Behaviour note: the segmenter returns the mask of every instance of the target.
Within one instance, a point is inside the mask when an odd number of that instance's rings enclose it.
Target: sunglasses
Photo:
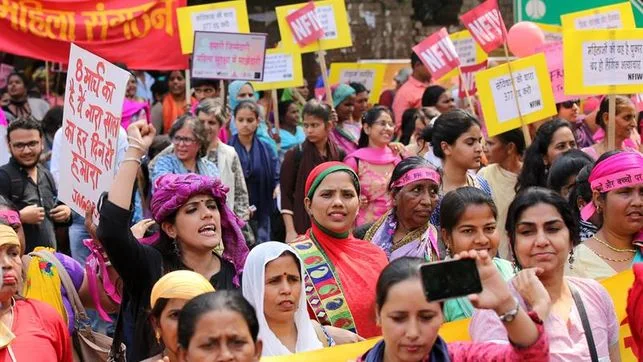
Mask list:
[[[561,106],[568,109],[573,108],[574,104],[575,105],[579,107],[580,107],[580,100],[575,100],[571,101],[566,101],[561,103]]]

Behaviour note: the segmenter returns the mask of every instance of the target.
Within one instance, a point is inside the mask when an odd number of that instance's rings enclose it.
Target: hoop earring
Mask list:
[[[570,269],[573,269],[573,264],[575,260],[573,248],[570,251],[569,258],[568,260]]]

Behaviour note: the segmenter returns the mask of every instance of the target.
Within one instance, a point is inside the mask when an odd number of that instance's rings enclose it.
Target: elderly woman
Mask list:
[[[239,227],[241,222],[226,205],[227,188],[217,179],[194,174],[178,175],[166,175],[156,180],[156,190],[151,202],[151,209],[154,219],[161,227],[160,236],[153,245],[142,245],[128,229],[130,215],[131,193],[142,156],[146,154],[154,138],[155,128],[139,120],[128,127],[129,146],[107,197],[101,200],[98,237],[114,267],[123,280],[124,291],[119,322],[116,327],[127,347],[127,359],[138,361],[160,352],[147,316],[152,286],[166,273],[174,270],[191,269],[204,276],[217,289],[238,288],[240,275],[248,250]],[[225,250],[222,257],[212,251],[222,243]]]
[[[347,84],[340,84],[333,92],[333,104],[336,110],[337,116],[337,123],[330,135],[331,140],[340,147],[348,154],[357,150],[358,146],[358,141],[360,137],[360,120],[353,120],[352,115],[354,110],[355,94],[355,90]]]
[[[377,336],[380,332],[372,318],[372,308],[374,301],[375,282],[379,273],[388,263],[386,255],[380,248],[370,243],[353,237],[351,230],[357,215],[360,189],[358,178],[354,171],[346,165],[338,162],[325,162],[314,168],[306,180],[304,204],[311,218],[312,226],[305,234],[290,244],[304,262],[305,280],[307,284],[315,287],[306,289],[306,298],[310,306],[309,315],[317,320],[323,325],[329,325],[350,330],[366,338]],[[322,287],[326,290],[335,290],[330,295],[319,292]]]
[[[583,220],[588,220],[595,214],[600,214],[602,221],[602,226],[594,235],[587,239],[575,249],[575,260],[568,271],[568,275],[597,279],[607,278],[620,272],[631,268],[632,264],[643,261],[641,250],[635,244],[643,227],[643,157],[639,152],[619,151],[613,151],[604,154],[598,159],[589,176],[589,181],[593,194],[592,202],[584,206],[580,213]]]
[[[390,260],[405,256],[421,257],[428,261],[439,260],[441,255],[438,244],[438,237],[437,230],[429,223],[429,219],[438,201],[438,192],[440,181],[439,173],[425,160],[416,156],[404,159],[394,168],[388,187],[389,192],[393,201],[393,208],[374,223],[366,224],[367,231],[364,236],[364,240],[369,241],[378,246],[386,253]]]
[[[153,187],[157,179],[162,176],[168,174],[181,174],[194,173],[210,177],[219,177],[219,172],[216,165],[205,157],[210,143],[208,136],[202,123],[190,115],[186,115],[179,118],[171,127],[169,133],[170,139],[174,147],[173,153],[160,156],[155,162],[154,166],[151,171],[151,180]]]
[[[9,114],[9,121],[23,117],[32,117],[38,120],[42,120],[50,107],[47,102],[41,99],[28,97],[27,90],[28,81],[22,73],[11,73],[7,78],[7,92],[9,96],[9,104],[2,109]]]

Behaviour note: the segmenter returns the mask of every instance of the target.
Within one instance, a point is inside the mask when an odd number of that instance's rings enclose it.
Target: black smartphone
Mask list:
[[[424,291],[427,299],[432,302],[441,301],[448,299],[456,298],[478,293],[482,292],[482,287],[475,260],[473,259],[459,259],[434,262],[425,264],[420,267]]]

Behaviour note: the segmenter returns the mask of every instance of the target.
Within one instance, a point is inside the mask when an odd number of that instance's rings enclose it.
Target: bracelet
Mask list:
[[[127,158],[123,158],[125,159],[121,160],[121,164],[127,162],[136,162],[140,165],[142,164],[141,160],[137,158],[133,157],[129,157]]]
[[[135,144],[130,144],[129,143],[128,148],[133,148],[141,151],[145,153],[147,153],[147,152],[144,148],[139,145]]]

